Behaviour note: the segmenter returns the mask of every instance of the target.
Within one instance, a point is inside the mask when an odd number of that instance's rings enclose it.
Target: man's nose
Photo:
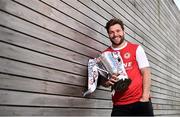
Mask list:
[[[118,33],[116,32],[115,31],[114,36],[118,36]]]

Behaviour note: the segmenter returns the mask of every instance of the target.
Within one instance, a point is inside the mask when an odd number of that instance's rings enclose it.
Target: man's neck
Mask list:
[[[124,42],[119,45],[112,45],[112,48],[116,49],[120,49],[124,48],[124,46],[128,43],[126,41],[122,41]]]

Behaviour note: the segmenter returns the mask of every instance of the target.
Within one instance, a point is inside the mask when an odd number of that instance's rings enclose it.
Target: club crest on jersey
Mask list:
[[[125,59],[129,59],[131,55],[129,52],[126,52],[124,55],[124,57]]]

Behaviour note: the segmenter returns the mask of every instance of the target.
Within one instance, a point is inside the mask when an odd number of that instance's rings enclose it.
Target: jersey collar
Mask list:
[[[110,47],[114,50],[121,50],[126,47],[128,43],[126,41],[125,43],[122,47],[118,48],[113,48],[112,46]]]

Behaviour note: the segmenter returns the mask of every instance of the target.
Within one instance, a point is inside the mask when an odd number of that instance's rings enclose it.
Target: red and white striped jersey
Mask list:
[[[145,53],[143,49],[140,45],[136,44],[133,44],[129,42],[127,42],[124,47],[120,48],[116,48],[110,47],[105,50],[106,51],[112,51],[110,52],[116,51],[120,51],[120,53],[124,63],[124,66],[128,75],[128,76],[132,81],[128,88],[125,92],[121,93],[117,91],[115,93],[112,97],[113,103],[113,105],[121,105],[130,104],[139,101],[142,95],[142,85],[143,85],[142,81],[142,77],[140,69],[145,67],[149,67],[149,63]]]

